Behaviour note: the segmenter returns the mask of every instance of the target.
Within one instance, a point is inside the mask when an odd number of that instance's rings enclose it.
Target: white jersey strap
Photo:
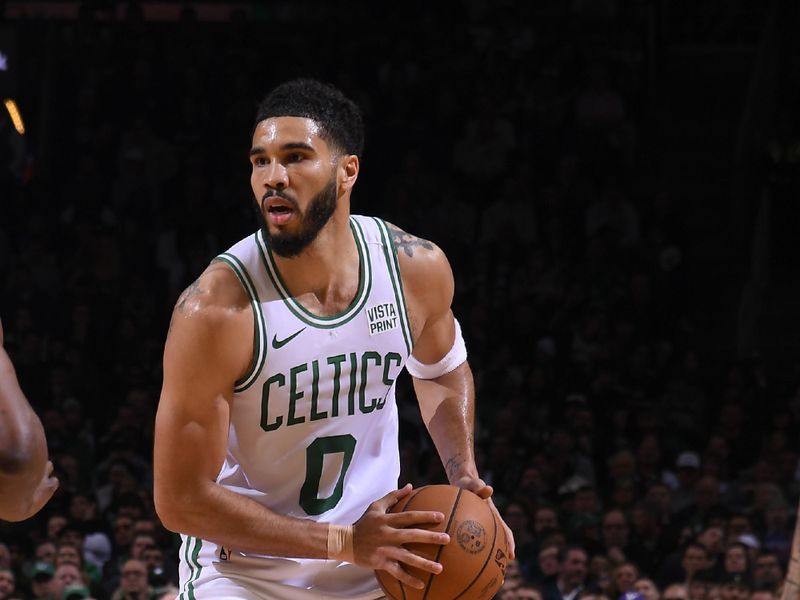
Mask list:
[[[455,338],[452,347],[444,357],[436,363],[432,364],[427,364],[421,363],[410,354],[405,364],[407,371],[414,377],[418,379],[433,379],[446,374],[454,370],[467,360],[467,351],[458,320],[454,318],[455,330]]]

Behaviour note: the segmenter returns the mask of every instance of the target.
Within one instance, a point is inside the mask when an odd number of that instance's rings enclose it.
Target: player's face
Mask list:
[[[254,131],[250,155],[252,167],[251,183],[257,208],[263,220],[262,229],[273,251],[283,257],[296,256],[312,242],[337,209],[339,193],[336,168],[338,156],[320,135],[319,127],[313,120],[299,117],[275,117],[260,122]]]

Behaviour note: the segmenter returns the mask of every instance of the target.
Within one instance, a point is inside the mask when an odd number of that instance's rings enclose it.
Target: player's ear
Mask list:
[[[341,187],[345,190],[352,190],[358,176],[360,164],[357,155],[345,155],[340,158],[339,165],[339,174]]]

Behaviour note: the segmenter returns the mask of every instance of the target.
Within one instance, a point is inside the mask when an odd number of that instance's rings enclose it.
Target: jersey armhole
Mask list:
[[[249,388],[257,378],[265,362],[267,353],[267,334],[265,321],[257,291],[246,269],[239,259],[234,255],[226,252],[217,256],[214,260],[226,264],[234,273],[249,297],[254,319],[253,353],[250,365],[246,374],[234,383],[234,393],[240,393]]]
[[[401,327],[409,356],[411,355],[414,345],[413,337],[411,331],[402,279],[396,247],[392,239],[385,222],[380,219],[372,217],[377,226],[379,232],[382,239],[385,258],[395,297],[400,315]]]

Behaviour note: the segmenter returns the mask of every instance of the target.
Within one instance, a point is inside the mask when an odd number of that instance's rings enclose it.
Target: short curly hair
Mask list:
[[[309,118],[316,122],[321,127],[321,137],[340,151],[358,156],[362,155],[364,142],[364,127],[362,115],[358,106],[334,86],[314,79],[300,78],[283,83],[274,88],[261,102],[258,107],[254,128],[263,120],[274,117],[289,116]]]

